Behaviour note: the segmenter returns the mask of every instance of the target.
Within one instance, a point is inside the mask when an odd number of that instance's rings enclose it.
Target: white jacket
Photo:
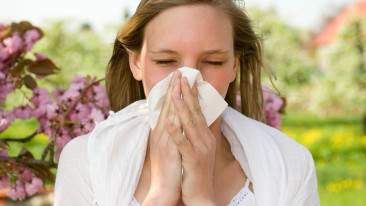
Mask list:
[[[149,131],[150,127],[148,123],[149,113],[146,100],[140,100],[117,112],[98,124],[92,132],[86,135],[78,137],[69,142],[62,151],[59,163],[55,186],[54,201],[55,206],[85,206],[89,205],[108,206],[118,205],[127,206],[134,195],[141,174],[146,152]],[[307,149],[278,130],[247,117],[232,108],[227,107],[222,116],[221,130],[230,144],[232,153],[239,162],[248,178],[253,184],[253,188],[257,206],[316,206],[320,204],[317,188],[317,180],[313,157]]]

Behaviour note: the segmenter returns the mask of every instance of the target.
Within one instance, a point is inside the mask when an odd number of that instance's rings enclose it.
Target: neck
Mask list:
[[[220,115],[219,118],[214,121],[210,126],[209,128],[211,132],[212,132],[216,139],[216,143],[215,162],[215,171],[221,171],[221,168],[227,166],[228,163],[235,159],[231,151],[231,147],[229,142],[228,142],[226,138],[221,131],[221,124],[222,118]]]

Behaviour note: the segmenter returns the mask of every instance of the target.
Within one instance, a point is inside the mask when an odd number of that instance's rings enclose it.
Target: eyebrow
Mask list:
[[[212,50],[208,50],[203,52],[205,54],[221,54],[230,53],[226,50],[223,50],[216,49]],[[178,54],[178,52],[173,50],[165,49],[161,49],[163,50],[159,50],[153,51],[155,50],[149,50],[149,52],[154,53],[163,53],[174,54]]]

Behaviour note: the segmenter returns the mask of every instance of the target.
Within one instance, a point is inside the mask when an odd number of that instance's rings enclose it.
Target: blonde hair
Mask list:
[[[129,52],[140,53],[144,37],[144,30],[146,26],[153,18],[167,9],[184,5],[201,4],[206,4],[220,9],[225,12],[231,19],[233,30],[234,49],[235,53],[240,55],[238,74],[235,81],[230,84],[227,94],[225,98],[229,105],[249,117],[259,120],[263,120],[262,110],[263,106],[263,96],[261,86],[261,69],[263,65],[261,38],[257,36],[252,27],[250,19],[243,10],[232,0],[142,0],[139,5],[135,13],[122,28],[115,39],[113,53],[107,67],[106,78],[106,86],[112,110],[117,111],[138,100],[146,98],[144,92],[142,82],[135,80],[130,69],[129,60]],[[241,99],[241,105],[237,105],[236,96],[239,92]]]

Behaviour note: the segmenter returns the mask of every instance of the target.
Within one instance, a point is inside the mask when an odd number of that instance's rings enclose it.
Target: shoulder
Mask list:
[[[57,170],[56,176],[54,196],[54,206],[63,205],[90,205],[93,200],[93,191],[91,187],[91,183],[90,179],[89,170],[87,151],[88,134],[73,138],[63,149],[61,153]]]
[[[313,158],[309,150],[305,147],[288,136],[284,133],[277,129],[256,120],[249,118],[232,108],[228,107],[225,111],[226,118],[233,119],[232,123],[241,122],[244,124],[249,125],[250,129],[255,130],[260,134],[272,139],[282,155],[287,168],[291,171],[289,172],[299,173],[300,170],[309,172],[312,168],[314,164]]]
[[[307,163],[308,164],[314,161],[312,155],[308,149],[281,131],[277,129],[255,120],[250,120],[257,122],[258,127],[264,131],[269,134],[269,135],[275,142],[283,156],[285,160],[286,160],[293,165],[297,163],[299,167],[297,168],[302,168],[308,166],[303,163]]]
[[[79,173],[83,175],[88,173],[89,166],[88,159],[87,147],[88,143],[88,138],[89,134],[79,136],[73,139],[65,145],[60,155],[58,166],[57,175],[56,177],[64,176],[66,175],[67,176],[72,174]]]
[[[84,134],[86,135],[79,136],[74,138],[69,142],[66,144],[61,153],[60,158],[60,162],[71,157],[73,159],[77,158],[78,157],[83,157],[81,158],[87,157],[84,155],[87,155],[87,150],[88,138],[89,134]]]

